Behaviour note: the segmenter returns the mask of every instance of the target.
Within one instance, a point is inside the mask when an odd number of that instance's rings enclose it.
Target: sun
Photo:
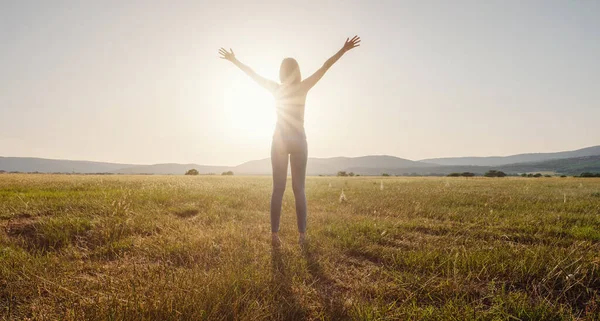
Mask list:
[[[276,117],[274,100],[271,94],[248,79],[241,79],[245,81],[233,81],[228,89],[224,91],[223,103],[225,119],[223,121],[230,130],[234,136],[254,140],[260,140],[272,136]]]

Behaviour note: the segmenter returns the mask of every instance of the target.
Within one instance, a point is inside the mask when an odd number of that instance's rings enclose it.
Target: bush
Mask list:
[[[568,176],[564,175],[559,176],[562,178],[566,178]]]
[[[352,177],[356,175],[352,172],[351,172],[347,174],[349,175],[348,176]]]
[[[538,177],[542,177],[542,174],[540,173],[535,173],[537,174],[533,175],[533,177],[538,178]]]
[[[387,173],[382,173],[381,177],[382,176],[387,176],[385,177],[391,176]]]
[[[552,177],[551,175],[547,174],[545,175],[543,176],[545,177],[549,177],[547,178]]]
[[[595,177],[600,177],[600,173],[593,173],[589,172],[585,172],[583,173],[578,177],[588,177],[586,178]]]
[[[189,169],[191,170],[186,171],[185,175],[199,175],[199,174],[198,170],[194,169]]]
[[[475,175],[474,173],[468,172],[458,173],[454,172],[447,175],[449,177],[474,177]]]
[[[225,176],[232,176],[235,174],[231,171],[225,171],[227,172],[223,172],[222,175]]]
[[[347,171],[338,171],[337,176],[340,176],[345,177],[349,175],[345,172]]]
[[[495,170],[490,170],[483,175],[486,177],[504,177],[507,175],[504,172]]]

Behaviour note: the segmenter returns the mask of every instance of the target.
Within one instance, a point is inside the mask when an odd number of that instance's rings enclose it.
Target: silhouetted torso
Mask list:
[[[305,139],[304,122],[305,103],[307,94],[307,92],[301,84],[291,85],[281,84],[274,94],[276,102],[277,122],[275,133],[275,138],[281,138],[286,141],[290,140]]]

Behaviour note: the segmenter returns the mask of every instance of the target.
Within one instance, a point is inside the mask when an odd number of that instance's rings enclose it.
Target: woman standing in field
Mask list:
[[[272,238],[272,246],[280,246],[280,239],[278,235],[282,202],[287,180],[288,157],[291,165],[292,185],[295,201],[300,246],[304,244],[306,240],[307,203],[305,193],[305,183],[307,159],[308,154],[306,137],[304,127],[304,116],[306,96],[309,90],[321,79],[328,69],[348,51],[360,45],[360,39],[357,35],[350,39],[348,38],[342,48],[333,56],[326,61],[322,67],[309,77],[302,80],[299,66],[296,60],[292,58],[286,58],[282,61],[279,74],[280,83],[263,78],[237,59],[232,49],[228,51],[222,47],[219,51],[220,57],[231,62],[247,74],[256,82],[273,94],[276,102],[277,122],[271,149],[271,156],[273,179],[273,188],[270,211]]]

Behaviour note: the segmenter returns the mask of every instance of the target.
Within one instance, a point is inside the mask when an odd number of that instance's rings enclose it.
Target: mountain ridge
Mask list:
[[[420,160],[420,162],[424,162],[448,166],[496,166],[520,163],[544,161],[548,160],[557,159],[575,158],[580,157],[600,155],[600,145],[597,145],[570,151],[555,152],[549,153],[527,153],[504,156],[462,157],[429,158]]]
[[[534,153],[497,157],[475,157],[475,159],[500,159],[504,162],[515,160],[526,160],[521,162],[495,164],[499,161],[494,162],[490,165],[479,165],[465,164],[465,159],[473,159],[472,157],[428,159],[419,161],[415,161],[389,155],[372,155],[353,157],[308,158],[307,175],[331,175],[341,171],[353,172],[364,175],[380,175],[384,173],[403,175],[431,175],[435,174],[444,175],[453,172],[471,171],[480,174],[490,169],[504,170],[510,173],[526,172],[530,170],[561,171],[570,174],[579,169],[595,170],[600,162],[600,145],[571,151],[552,153]],[[167,163],[143,165],[73,160],[63,160],[26,157],[0,157],[0,170],[8,172],[76,173],[147,174],[184,174],[187,170],[195,168],[202,174],[218,174],[224,171],[232,171],[237,174],[256,175],[269,175],[271,171],[270,158],[249,161],[235,166],[217,166],[192,164]],[[458,164],[447,165],[430,162],[434,160],[447,160],[460,160]],[[565,157],[574,155],[578,157]]]

